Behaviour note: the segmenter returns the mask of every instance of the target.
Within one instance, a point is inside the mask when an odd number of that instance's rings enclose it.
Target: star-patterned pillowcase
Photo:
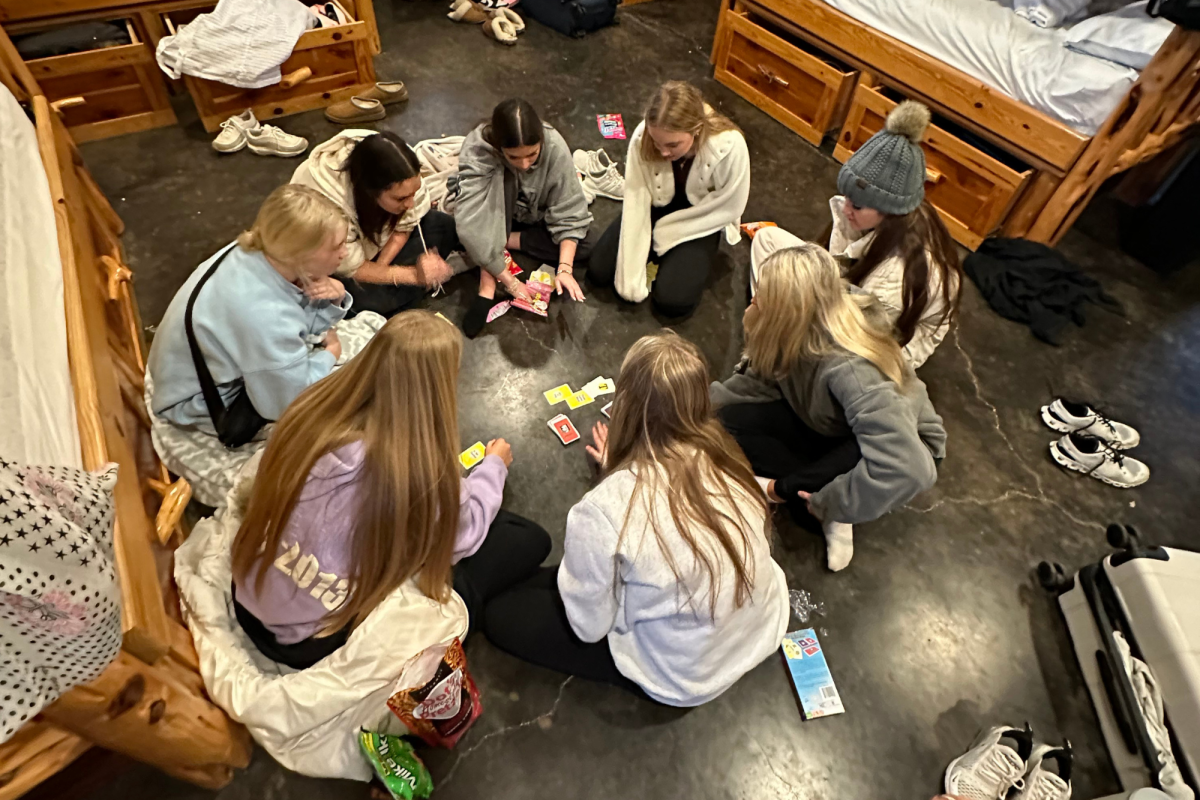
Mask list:
[[[113,492],[118,474],[115,463],[95,473],[67,467],[29,467],[0,459],[0,742],[7,740],[32,716],[71,688],[96,678],[118,654],[122,634],[120,596],[113,556]]]

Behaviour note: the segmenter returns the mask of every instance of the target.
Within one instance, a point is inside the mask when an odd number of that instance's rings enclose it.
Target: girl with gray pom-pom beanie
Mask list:
[[[914,101],[903,101],[888,115],[884,129],[876,133],[849,158],[838,175],[838,195],[830,199],[832,223],[828,241],[829,250],[842,264],[843,278],[876,296],[887,309],[897,339],[913,369],[922,365],[945,336],[958,309],[962,272],[956,248],[943,222],[925,198],[926,166],[920,142],[930,121],[930,109]],[[760,266],[773,251],[803,243],[799,238],[780,228],[759,229],[752,243],[752,291]]]

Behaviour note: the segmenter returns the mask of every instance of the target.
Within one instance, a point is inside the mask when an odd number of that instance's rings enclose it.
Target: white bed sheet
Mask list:
[[[1089,136],[1094,134],[1138,77],[1137,71],[1065,48],[1065,29],[1040,29],[993,0],[826,0],[831,6],[864,23],[950,65]]]
[[[7,87],[0,84],[0,457],[32,465],[83,466],[67,352],[62,269],[50,189],[37,146],[36,131]]]

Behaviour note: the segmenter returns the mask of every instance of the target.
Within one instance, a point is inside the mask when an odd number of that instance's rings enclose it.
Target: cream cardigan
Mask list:
[[[675,189],[673,171],[669,162],[656,160],[648,163],[640,155],[645,122],[637,127],[629,141],[626,158],[626,178],[620,240],[615,277],[615,288],[620,296],[631,302],[640,302],[649,295],[646,266],[652,248],[658,256],[681,244],[724,230],[729,244],[735,244],[741,239],[738,226],[749,196],[750,182],[749,156],[744,136],[737,130],[724,131],[708,138],[696,156],[686,183],[686,194],[693,207],[674,212],[662,218],[651,230],[650,207],[664,207],[672,201]]]

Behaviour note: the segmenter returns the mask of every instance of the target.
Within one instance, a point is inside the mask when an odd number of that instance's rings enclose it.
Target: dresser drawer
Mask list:
[[[939,212],[949,231],[958,242],[972,249],[997,228],[1033,174],[1033,170],[1006,156],[1008,163],[985,152],[934,123],[927,129],[923,142],[927,165],[926,198]],[[843,163],[875,133],[882,129],[887,115],[898,103],[899,95],[888,90],[859,84],[834,150],[835,159]]]
[[[819,145],[827,132],[840,126],[857,77],[858,72],[836,64],[802,48],[796,40],[746,11],[726,8],[722,12],[716,54],[715,78],[810,142]]]

